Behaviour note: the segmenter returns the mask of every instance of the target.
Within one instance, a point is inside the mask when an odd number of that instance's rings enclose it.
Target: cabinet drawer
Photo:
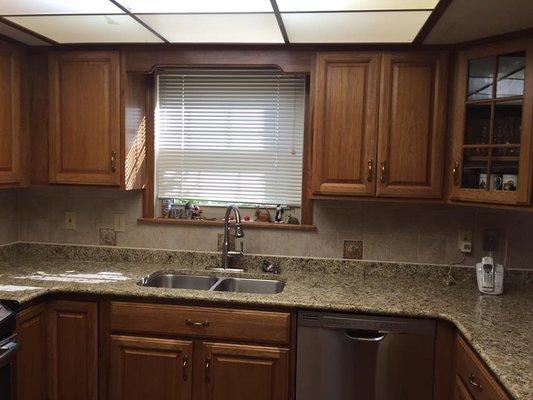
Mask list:
[[[220,338],[251,341],[279,343],[288,343],[290,336],[290,314],[283,312],[275,312],[218,308],[178,306],[172,305],[119,302],[111,302],[111,329],[115,331],[149,334],[183,335],[210,338]]]
[[[472,396],[476,400],[507,400],[511,399],[507,395],[494,379],[475,353],[470,348],[463,338],[459,336],[456,342],[456,370],[458,375]]]

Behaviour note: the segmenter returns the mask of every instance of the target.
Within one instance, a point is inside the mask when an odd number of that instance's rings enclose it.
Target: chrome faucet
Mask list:
[[[241,220],[241,216],[240,212],[238,208],[235,204],[231,204],[227,207],[224,219],[224,239],[223,243],[221,265],[221,269],[225,270],[240,271],[244,271],[241,269],[231,269],[232,260],[244,255],[242,241],[240,251],[231,251],[230,248],[230,216],[233,210],[235,217],[235,229],[234,234],[235,238],[240,238],[244,237],[244,233]]]

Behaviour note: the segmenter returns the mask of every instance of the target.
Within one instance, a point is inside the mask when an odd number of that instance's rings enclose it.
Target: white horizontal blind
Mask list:
[[[158,103],[156,113],[156,175],[158,197],[244,203],[300,205],[301,201],[305,89],[305,77],[284,74],[271,70],[199,70],[192,71],[165,70],[158,75],[157,83]]]

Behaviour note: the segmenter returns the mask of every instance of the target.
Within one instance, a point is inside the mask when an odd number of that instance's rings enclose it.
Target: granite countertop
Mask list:
[[[49,293],[78,293],[137,297],[141,299],[160,298],[171,301],[190,300],[322,310],[439,318],[451,321],[470,342],[508,391],[518,400],[530,400],[533,392],[531,365],[531,336],[533,316],[532,273],[515,271],[506,277],[506,290],[504,296],[489,296],[480,294],[477,290],[473,268],[383,263],[316,259],[269,257],[282,265],[282,274],[273,278],[286,281],[285,289],[280,294],[266,295],[141,287],[136,284],[142,276],[161,270],[208,274],[205,267],[217,265],[219,255],[211,253],[176,252],[27,244],[18,244],[0,250],[0,299],[13,301],[23,304]],[[247,276],[264,277],[258,268],[261,257],[247,256],[244,261],[248,268]],[[454,285],[445,284],[450,271],[454,279]]]

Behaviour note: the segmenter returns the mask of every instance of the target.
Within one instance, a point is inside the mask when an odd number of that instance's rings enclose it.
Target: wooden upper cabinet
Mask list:
[[[325,195],[373,195],[375,191],[374,171],[377,121],[379,68],[379,53],[318,53],[315,71],[315,89],[314,96],[315,102],[312,168],[313,193]]]
[[[75,301],[51,301],[49,308],[49,349],[48,356],[50,380],[49,382],[50,400],[98,400],[98,303]]]
[[[440,198],[442,191],[444,152],[447,70],[447,56],[443,53],[429,53],[386,53],[382,55],[379,119],[377,181],[377,196]]]
[[[275,347],[214,343],[203,343],[203,377],[204,387],[202,400],[289,400],[289,350]]]
[[[5,184],[18,184],[21,180],[21,138],[20,101],[21,95],[20,74],[21,62],[19,52],[11,45],[0,43],[0,185]]]
[[[115,400],[143,400],[147,399],[170,400],[190,400],[192,395],[192,381],[193,343],[188,341],[111,335],[110,390],[109,398]]]
[[[121,163],[120,140],[120,98],[119,53],[111,51],[89,51],[85,52],[54,52],[50,54],[49,63],[49,116],[50,132],[49,155],[50,183],[73,184],[120,185]]]
[[[480,46],[459,52],[456,58],[454,86],[452,122],[452,149],[448,174],[450,187],[450,200],[517,205],[526,205],[531,203],[533,168],[533,130],[532,126],[533,112],[533,39],[529,38]]]

